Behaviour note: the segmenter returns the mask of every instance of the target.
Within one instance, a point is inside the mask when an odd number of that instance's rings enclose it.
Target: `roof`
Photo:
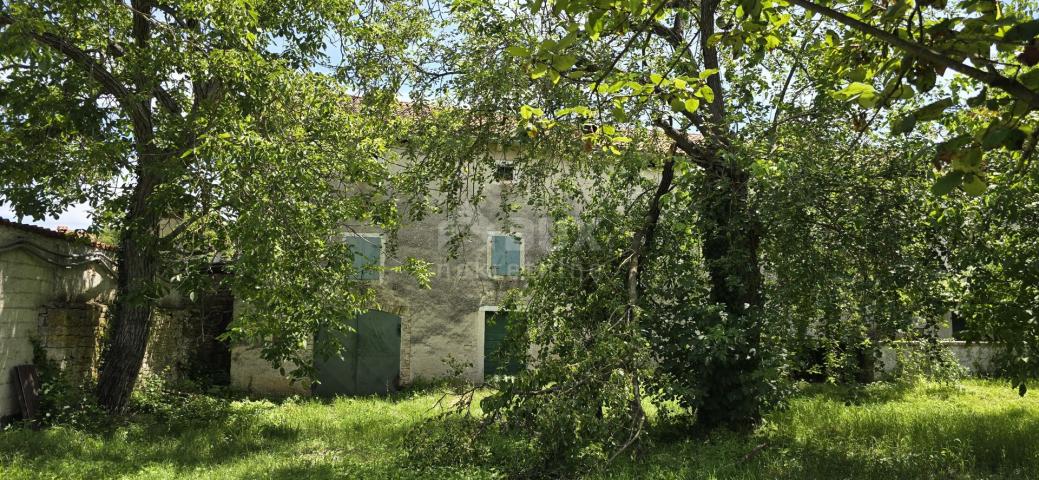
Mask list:
[[[82,230],[68,231],[60,231],[34,225],[25,224],[10,220],[0,217],[0,226],[4,226],[45,237],[68,241],[80,242],[96,248],[112,251],[118,250],[117,246],[102,242],[97,241],[89,234]]]

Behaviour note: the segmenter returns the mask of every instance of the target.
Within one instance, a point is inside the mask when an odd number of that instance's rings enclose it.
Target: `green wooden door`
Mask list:
[[[321,332],[337,335],[345,348],[342,358],[316,359],[317,377],[319,383],[315,386],[314,393],[321,396],[386,394],[396,390],[399,378],[400,364],[400,317],[386,312],[372,310],[350,321],[353,332]]]
[[[514,375],[524,368],[523,362],[514,355],[506,357],[505,353],[502,348],[508,336],[509,330],[509,317],[508,312],[502,311],[496,312],[488,310],[485,314],[484,349],[484,376],[489,377],[493,375]]]

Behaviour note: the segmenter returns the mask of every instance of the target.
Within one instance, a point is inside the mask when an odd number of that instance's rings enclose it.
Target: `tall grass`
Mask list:
[[[452,427],[449,421],[425,421],[436,415],[440,392],[428,390],[385,399],[288,400],[284,402],[216,400],[202,397],[177,410],[138,415],[108,427],[87,429],[58,426],[39,431],[17,428],[0,432],[0,479],[42,478],[75,479],[258,478],[278,479],[375,478],[502,478],[495,461],[507,464],[524,459],[491,458],[489,462],[462,464],[415,462],[415,435],[441,436]],[[1031,394],[1021,399],[1006,384],[972,380],[955,387],[875,385],[853,393],[839,388],[807,387],[784,408],[769,414],[763,426],[752,435],[718,432],[705,439],[657,435],[638,459],[625,459],[585,476],[602,479],[650,478],[655,479],[716,478],[763,479],[928,479],[1039,478],[1039,401]],[[490,438],[490,442],[510,442],[510,438]]]

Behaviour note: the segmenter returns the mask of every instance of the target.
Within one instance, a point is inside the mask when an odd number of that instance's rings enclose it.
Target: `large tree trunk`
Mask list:
[[[762,280],[759,264],[760,227],[749,201],[748,183],[750,176],[746,170],[734,165],[728,165],[715,153],[709,163],[717,166],[705,172],[705,196],[699,200],[703,241],[702,251],[710,279],[710,299],[722,308],[724,313],[705,319],[710,324],[724,323],[726,332],[738,339],[719,358],[706,362],[707,371],[696,373],[706,377],[698,411],[698,422],[709,428],[717,425],[746,426],[759,419],[761,401],[760,316],[762,304],[761,286]]]
[[[158,266],[158,220],[147,206],[147,198],[154,189],[154,181],[150,178],[140,178],[134,191],[126,216],[120,244],[118,283],[114,321],[109,332],[109,345],[105,355],[98,386],[98,401],[110,411],[120,411],[125,408],[141,368],[150,331],[155,294],[155,279]]]
[[[114,322],[109,332],[109,343],[100,374],[98,386],[98,402],[109,411],[117,412],[125,410],[142,365],[152,322],[152,315],[157,294],[156,274],[159,267],[159,215],[149,200],[157,185],[156,176],[146,168],[138,168],[138,182],[131,197],[120,242],[118,285]]]

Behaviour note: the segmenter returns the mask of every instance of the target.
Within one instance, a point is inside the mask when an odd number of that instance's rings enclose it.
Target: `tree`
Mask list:
[[[791,367],[782,357],[800,346],[790,336],[812,329],[835,351],[853,352],[830,366],[855,362],[849,371],[871,376],[870,360],[883,339],[913,335],[914,317],[934,323],[961,299],[946,288],[956,274],[945,247],[954,234],[933,222],[941,202],[925,192],[983,194],[987,184],[1025,171],[1035,143],[1032,74],[1035,33],[1030,4],[990,8],[993,2],[894,4],[886,11],[868,2],[851,4],[857,13],[841,14],[837,6],[778,2],[597,2],[574,0],[511,5],[478,1],[453,2],[450,32],[422,70],[429,90],[458,100],[429,123],[459,135],[433,146],[430,167],[446,174],[445,191],[462,193],[468,175],[489,171],[497,160],[485,154],[487,146],[512,148],[517,166],[545,183],[518,186],[560,221],[557,249],[534,276],[521,304],[539,352],[539,367],[503,385],[484,407],[507,425],[526,425],[550,449],[579,456],[589,453],[551,436],[563,430],[623,450],[641,433],[640,392],[676,400],[704,426],[753,424],[777,388],[776,371]],[[1005,322],[975,322],[1010,336],[1029,318],[1022,309],[1010,330]],[[647,126],[659,129],[680,155],[667,155]],[[617,311],[633,314],[628,323],[617,323]],[[517,112],[518,133],[507,119],[510,111]],[[833,190],[845,192],[839,199],[825,196]],[[560,206],[576,204],[579,216]]]
[[[253,306],[231,329],[232,336],[265,339],[265,355],[276,364],[289,359],[306,368],[299,351],[313,332],[363,308],[371,294],[351,279],[350,250],[335,240],[346,220],[366,222],[392,229],[396,217],[389,172],[380,157],[386,154],[386,134],[397,128],[384,112],[392,103],[372,94],[367,101],[353,101],[350,92],[365,93],[359,80],[384,81],[389,71],[368,64],[365,71],[336,78],[308,71],[326,61],[327,36],[338,33],[341,44],[360,50],[376,40],[382,45],[409,31],[375,33],[362,21],[400,11],[378,5],[364,12],[351,2],[189,1],[0,1],[0,135],[6,148],[0,154],[0,193],[20,215],[42,216],[81,201],[98,208],[98,217],[119,229],[118,291],[114,320],[98,386],[99,401],[113,412],[125,408],[142,363],[156,300],[173,286],[188,296],[217,257],[229,259],[235,295]]]

